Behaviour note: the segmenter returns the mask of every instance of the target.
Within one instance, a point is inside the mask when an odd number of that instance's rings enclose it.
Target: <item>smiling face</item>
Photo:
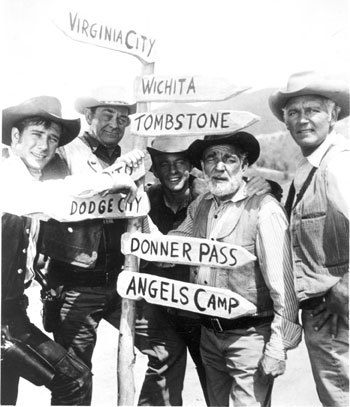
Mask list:
[[[12,130],[12,149],[14,153],[22,159],[30,171],[41,171],[54,156],[60,140],[62,129],[60,125],[52,122],[48,123],[46,122],[41,124],[27,124],[24,128],[20,130],[14,127]]]
[[[185,154],[181,153],[166,153],[155,156],[153,160],[154,166],[154,173],[159,179],[161,183],[164,187],[172,192],[182,191],[188,187],[188,182],[190,174],[191,169],[191,165]]]
[[[85,115],[87,121],[90,126],[90,134],[103,145],[108,148],[115,148],[119,143],[123,137],[125,132],[125,128],[129,125],[130,121],[128,117],[128,108],[123,106],[100,106],[93,109],[87,109]]]
[[[212,146],[206,149],[203,154],[202,168],[203,168],[205,179],[208,183],[209,191],[215,196],[221,200],[224,200],[232,198],[242,184],[243,180],[243,176],[247,166],[244,156],[234,146],[228,145],[219,145],[215,146]]]
[[[294,140],[300,147],[304,156],[310,155],[326,138],[331,131],[337,119],[337,112],[333,103],[321,97],[309,95],[311,96],[302,96],[291,98],[287,103],[284,110],[284,121]]]

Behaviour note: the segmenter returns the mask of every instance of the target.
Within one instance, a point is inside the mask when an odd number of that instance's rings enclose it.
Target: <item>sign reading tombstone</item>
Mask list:
[[[134,84],[134,92],[136,101],[153,102],[166,102],[170,101],[177,102],[191,102],[224,100],[235,96],[249,88],[247,87],[240,87],[232,85],[227,79],[217,77],[207,78],[200,76],[156,76],[150,75],[136,78]]]
[[[238,294],[227,289],[223,289],[209,286],[203,286],[160,277],[144,273],[136,273],[128,271],[124,271],[118,275],[117,290],[121,297],[136,300],[144,298],[147,302],[212,316],[231,319],[255,313],[256,309],[255,305]]]
[[[151,112],[137,113],[130,116],[131,120],[131,125],[130,130],[133,135],[151,137],[169,135],[179,136],[221,134],[237,131],[249,126],[260,120],[260,118],[252,113],[243,111],[221,110],[216,110],[212,104],[200,107],[183,104],[174,103]]]

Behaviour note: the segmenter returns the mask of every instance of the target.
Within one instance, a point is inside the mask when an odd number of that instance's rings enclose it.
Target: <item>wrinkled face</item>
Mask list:
[[[191,169],[191,165],[187,158],[185,154],[179,153],[165,153],[154,157],[154,173],[159,179],[162,185],[169,190],[173,192],[180,191],[188,187],[188,182],[190,174]]]
[[[60,138],[62,131],[61,126],[53,122],[49,127],[45,128],[44,124],[30,125],[26,126],[20,134],[17,128],[12,128],[12,151],[23,160],[29,169],[33,169],[35,171],[42,170],[54,156],[59,143]]]
[[[285,123],[293,138],[300,147],[304,155],[306,156],[312,153],[325,139],[332,129],[337,119],[337,114],[334,108],[332,111],[327,104],[324,98],[310,95],[291,98],[285,107],[284,112],[284,117]]]
[[[117,146],[123,137],[125,132],[125,128],[129,125],[130,121],[128,117],[128,108],[123,106],[99,106],[94,112],[88,109],[86,113],[86,119],[90,127],[90,134],[103,145],[108,148],[112,148]]]
[[[208,183],[209,191],[215,196],[222,200],[230,199],[238,190],[242,183],[244,173],[247,166],[240,157],[235,147],[228,145],[218,145],[216,146],[212,146],[206,149],[203,154],[202,168],[203,168],[205,179]]]

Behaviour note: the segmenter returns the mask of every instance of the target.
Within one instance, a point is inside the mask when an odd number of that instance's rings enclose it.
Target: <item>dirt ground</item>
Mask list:
[[[286,373],[275,381],[272,399],[272,407],[315,407],[320,406],[317,396],[304,343],[303,341],[297,349],[289,352]],[[98,333],[98,339],[93,359],[94,386],[92,406],[117,406],[117,390],[116,363],[118,339],[117,331],[109,324],[102,320]],[[35,386],[25,380],[21,379],[17,406],[34,406],[41,407],[50,405],[50,393],[46,388]],[[206,406],[200,387],[195,368],[189,355],[183,394],[183,406]],[[39,289],[35,286],[26,290],[30,300],[29,314],[32,322],[41,328]],[[136,391],[135,400],[136,404],[147,362],[146,357],[137,352],[136,364],[134,372]]]

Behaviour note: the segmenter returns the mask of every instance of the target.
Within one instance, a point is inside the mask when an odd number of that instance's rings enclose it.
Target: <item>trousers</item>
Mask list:
[[[17,401],[19,378],[23,377],[37,385],[45,385],[51,392],[51,405],[86,405],[87,400],[86,396],[90,391],[92,384],[92,375],[90,369],[73,354],[68,352],[60,345],[48,337],[34,325],[30,321],[24,310],[11,315],[11,318],[3,318],[2,322],[7,324],[13,343],[17,343],[21,345],[22,354],[20,352],[13,356],[12,348],[6,349],[2,352],[3,359],[1,365],[1,405],[15,405]],[[34,367],[40,365],[45,367],[36,371]],[[38,362],[33,363],[33,358],[30,354],[35,355]],[[38,378],[42,373],[42,379]],[[29,355],[25,353],[29,350]],[[12,352],[11,358],[8,356]]]
[[[317,321],[317,316],[312,317],[312,310],[302,310],[302,321],[304,332],[305,341],[309,356],[313,375],[318,395],[323,406],[331,407],[344,407],[349,405],[349,322],[341,317],[338,321],[338,334],[333,338],[330,330],[331,324],[330,318],[319,331],[315,331],[313,327]]]
[[[181,316],[177,312],[166,308],[151,304],[147,304],[143,312],[148,324],[147,336],[150,346],[154,351],[148,355],[148,364],[144,382],[141,391],[138,403],[139,406],[179,406],[183,405],[182,394],[184,383],[187,359],[187,348],[196,367],[199,380],[207,403],[208,403],[206,384],[205,371],[201,358],[200,351],[200,341],[201,327],[199,319],[190,318],[186,316]]]
[[[258,363],[263,354],[265,345],[269,339],[270,335],[270,323],[266,323],[257,326],[245,329],[233,329],[218,333],[208,328],[202,327],[201,339],[201,353],[206,372],[208,393],[210,406],[270,406],[273,383],[273,379],[263,376],[258,369]]]

